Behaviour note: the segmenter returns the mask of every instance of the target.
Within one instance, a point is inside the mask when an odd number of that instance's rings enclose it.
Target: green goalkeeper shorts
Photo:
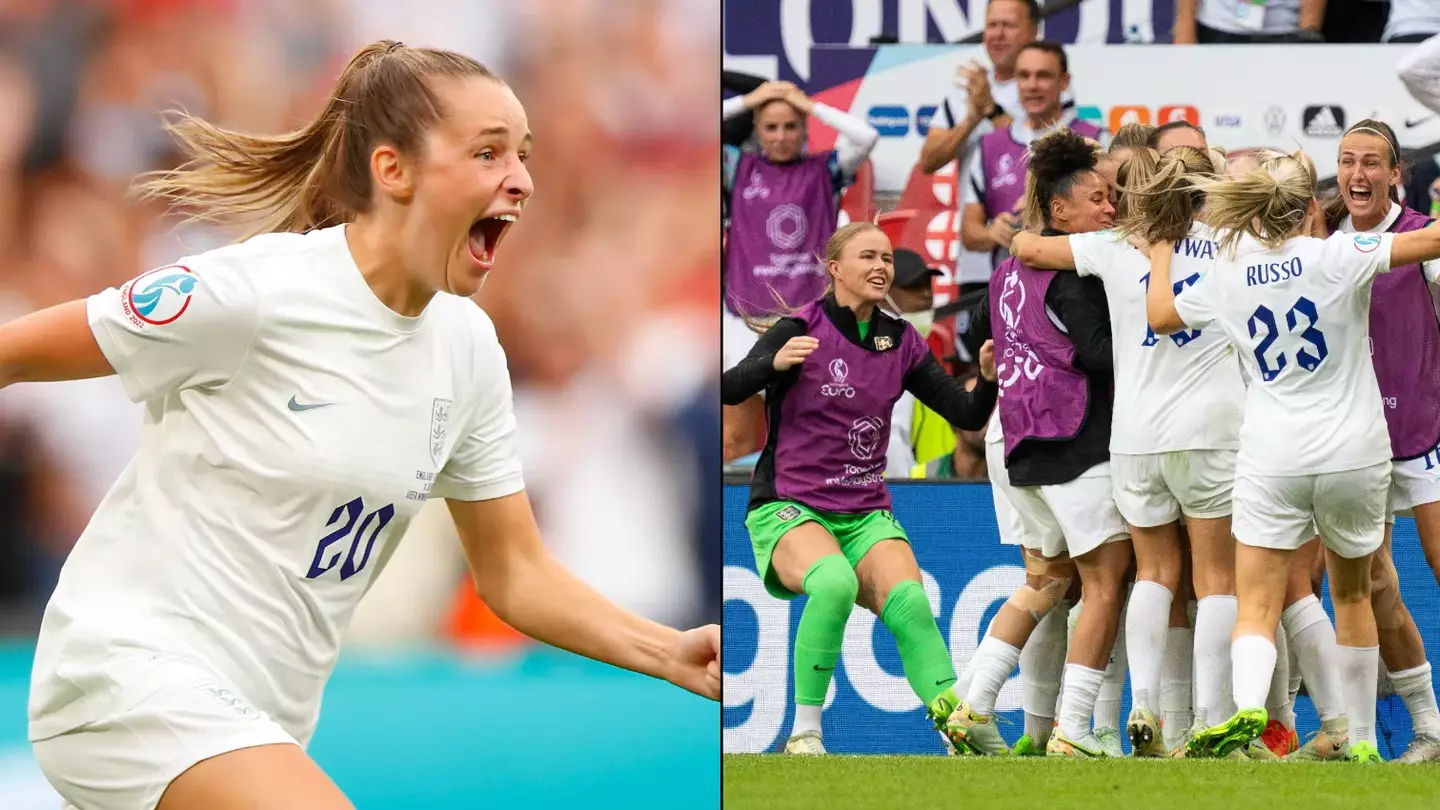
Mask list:
[[[791,599],[796,595],[784,586],[773,568],[771,559],[777,544],[788,531],[807,522],[816,522],[835,538],[842,553],[852,567],[856,567],[874,545],[884,540],[899,540],[909,543],[908,536],[891,512],[879,510],[860,514],[831,513],[815,510],[793,501],[775,501],[756,507],[747,514],[745,524],[751,539],[757,567],[767,592],[780,599]]]

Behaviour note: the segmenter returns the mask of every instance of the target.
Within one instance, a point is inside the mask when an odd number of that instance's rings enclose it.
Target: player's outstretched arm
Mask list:
[[[903,383],[906,390],[913,394],[918,401],[938,413],[956,428],[973,431],[983,429],[995,405],[998,394],[991,344],[988,340],[981,350],[981,374],[972,388],[967,389],[964,383],[946,373],[932,354],[927,351],[917,365],[905,377]]]
[[[0,325],[0,387],[20,382],[60,381],[108,376],[115,373],[98,344],[87,319],[87,301],[82,299],[50,307]]]
[[[1396,234],[1391,246],[1389,265],[1393,267],[1400,267],[1410,264],[1433,261],[1440,258],[1440,223],[1432,223],[1426,227],[1418,230]]]
[[[519,631],[538,640],[608,664],[669,681],[699,695],[718,700],[721,691],[720,627],[713,625],[682,632],[639,617],[615,605],[563,568],[545,549],[527,495],[523,492],[484,501],[448,501],[479,595],[499,618]]]
[[[1028,266],[1041,269],[1062,270],[1075,270],[1075,260],[1069,236],[1043,236],[1025,230],[1014,235],[1010,248],[1011,254]]]

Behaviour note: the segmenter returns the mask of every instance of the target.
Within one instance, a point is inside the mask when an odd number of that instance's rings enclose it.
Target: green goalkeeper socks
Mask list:
[[[953,664],[947,647],[940,633],[921,583],[911,580],[900,583],[892,588],[881,615],[882,621],[895,637],[906,678],[924,706],[928,706],[935,698],[956,681]]]
[[[833,554],[821,558],[812,565],[804,577],[802,587],[808,598],[797,629],[794,658],[795,702],[802,705],[823,706],[841,649],[845,627],[858,593],[858,580],[847,560],[841,555]]]

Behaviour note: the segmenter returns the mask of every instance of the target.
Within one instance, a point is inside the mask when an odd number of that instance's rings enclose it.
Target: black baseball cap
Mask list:
[[[914,251],[903,248],[894,250],[894,275],[893,286],[905,289],[917,287],[929,282],[930,278],[940,275],[939,271],[928,266],[922,257]]]

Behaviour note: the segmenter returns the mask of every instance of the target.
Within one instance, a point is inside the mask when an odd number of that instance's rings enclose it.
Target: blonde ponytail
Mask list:
[[[1259,167],[1238,177],[1195,181],[1195,186],[1206,193],[1206,215],[1208,223],[1223,233],[1219,242],[1221,249],[1232,255],[1243,236],[1250,236],[1269,249],[1277,248],[1302,230],[1315,195],[1316,183],[1313,165],[1303,151],[1290,155],[1262,153]]]
[[[252,135],[228,130],[181,112],[166,126],[188,160],[180,168],[148,174],[136,189],[142,199],[162,199],[183,210],[191,220],[237,220],[253,224],[253,233],[296,232],[347,222],[371,207],[370,155],[376,146],[386,142],[407,155],[420,154],[425,133],[448,113],[427,81],[431,77],[481,77],[499,82],[498,77],[476,60],[453,52],[411,47],[389,40],[376,42],[359,51],[342,71],[322,112],[302,128],[279,135]]]
[[[1188,235],[1193,223],[1207,203],[1205,194],[1195,183],[1214,177],[1212,155],[1193,147],[1179,145],[1161,155],[1151,148],[1136,152],[1130,162],[1130,170],[1120,185],[1123,212],[1117,218],[1117,228],[1127,235],[1136,235],[1148,242],[1177,241]]]

